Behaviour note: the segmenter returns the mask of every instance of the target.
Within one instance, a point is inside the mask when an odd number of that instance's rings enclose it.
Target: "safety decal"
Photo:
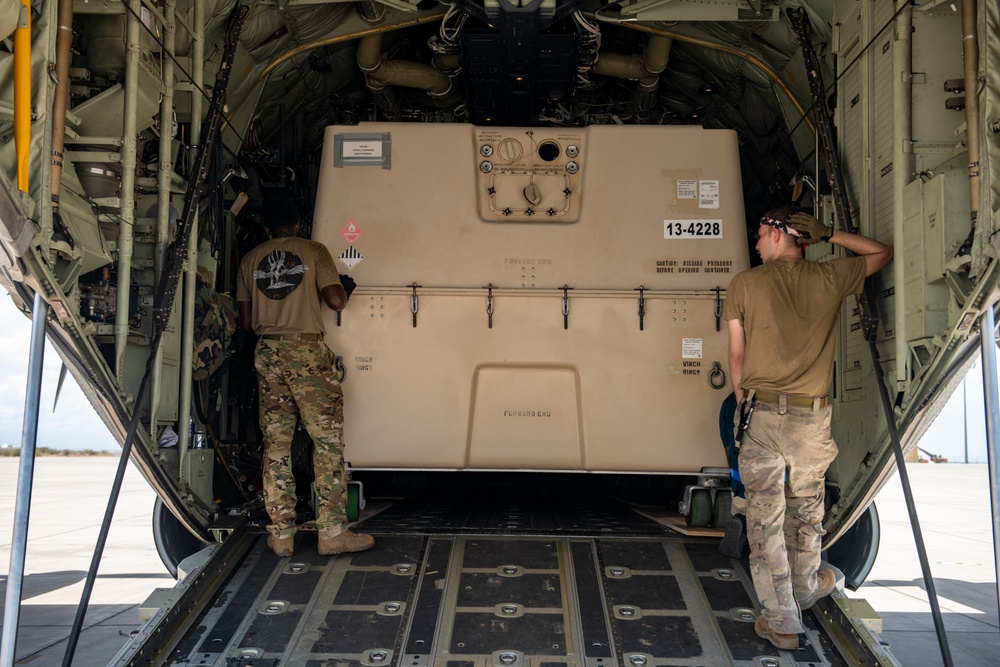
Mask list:
[[[682,338],[682,358],[687,359],[701,359],[703,355],[702,352],[703,342],[703,338]]]
[[[718,180],[699,180],[699,208],[706,208],[715,209],[719,208],[719,201],[720,197]]]
[[[349,271],[359,264],[364,258],[357,249],[352,246],[348,248],[340,255],[337,258]]]
[[[354,220],[349,220],[347,224],[339,231],[342,236],[349,244],[353,245],[364,232]]]
[[[694,179],[679,179],[677,182],[677,199],[698,199],[698,181]]]

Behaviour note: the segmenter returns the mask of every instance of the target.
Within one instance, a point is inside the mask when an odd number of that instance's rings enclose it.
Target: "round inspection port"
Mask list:
[[[543,141],[537,148],[539,158],[547,162],[551,162],[559,158],[561,154],[561,148],[555,141]]]
[[[506,577],[519,577],[524,573],[520,566],[507,564],[497,567],[497,574]]]
[[[649,656],[642,654],[631,654],[627,656],[628,663],[636,667],[643,667],[649,663]]]

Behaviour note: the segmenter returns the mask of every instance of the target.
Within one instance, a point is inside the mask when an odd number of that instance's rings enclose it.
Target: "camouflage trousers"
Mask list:
[[[815,412],[810,408],[788,407],[785,414],[780,414],[778,406],[758,401],[742,443],[739,458],[740,475],[745,486],[748,505],[746,517],[751,576],[762,607],[762,613],[775,632],[790,634],[802,632],[801,612],[796,601],[808,597],[816,589],[823,531],[825,472],[838,453],[837,447],[830,434],[831,408],[827,406]]]
[[[335,378],[334,356],[323,341],[273,340],[261,338],[255,351],[255,366],[258,371],[260,420],[264,440],[263,485],[265,507],[271,520],[270,534],[285,536],[295,533],[296,490],[291,461],[291,449],[295,428],[300,417],[314,444],[313,457],[318,530],[337,533],[346,523],[347,487],[342,438],[344,421],[342,388]]]

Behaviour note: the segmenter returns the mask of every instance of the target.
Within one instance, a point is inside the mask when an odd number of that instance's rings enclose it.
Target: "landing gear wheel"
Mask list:
[[[732,494],[727,490],[724,489],[717,492],[715,502],[711,527],[719,529],[723,528],[725,523],[732,516]]]
[[[712,519],[713,504],[710,490],[706,489],[693,489],[691,492],[689,514],[685,517],[687,525],[693,527],[708,527]]]
[[[348,484],[348,496],[346,508],[347,519],[352,522],[358,520],[360,513],[360,490],[357,484]]]
[[[168,510],[159,496],[154,502],[154,507],[152,515],[152,522],[154,545],[161,560],[168,571],[174,578],[178,578],[178,565],[181,561],[205,547],[209,544],[192,535],[174,515]]]

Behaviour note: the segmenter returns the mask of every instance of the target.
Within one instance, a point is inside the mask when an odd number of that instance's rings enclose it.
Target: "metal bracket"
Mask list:
[[[486,310],[488,317],[488,328],[492,328],[493,320],[494,307],[493,286],[491,282],[487,287],[488,292],[487,297],[487,303]]]
[[[571,288],[567,285],[562,286],[563,293],[562,306],[562,312],[564,320],[564,330],[568,330],[568,317],[570,308],[569,305],[569,299],[568,292]]]
[[[716,323],[716,332],[720,332],[722,312],[721,287],[719,287],[714,288],[715,293],[714,312]]]
[[[644,286],[640,285],[638,289],[639,294],[638,303],[639,329],[640,331],[644,330],[645,303],[644,298]]]
[[[417,287],[423,287],[415,282],[411,284],[412,289],[411,302],[412,324],[413,328],[417,328],[417,315],[419,308],[419,298],[417,294]]]

